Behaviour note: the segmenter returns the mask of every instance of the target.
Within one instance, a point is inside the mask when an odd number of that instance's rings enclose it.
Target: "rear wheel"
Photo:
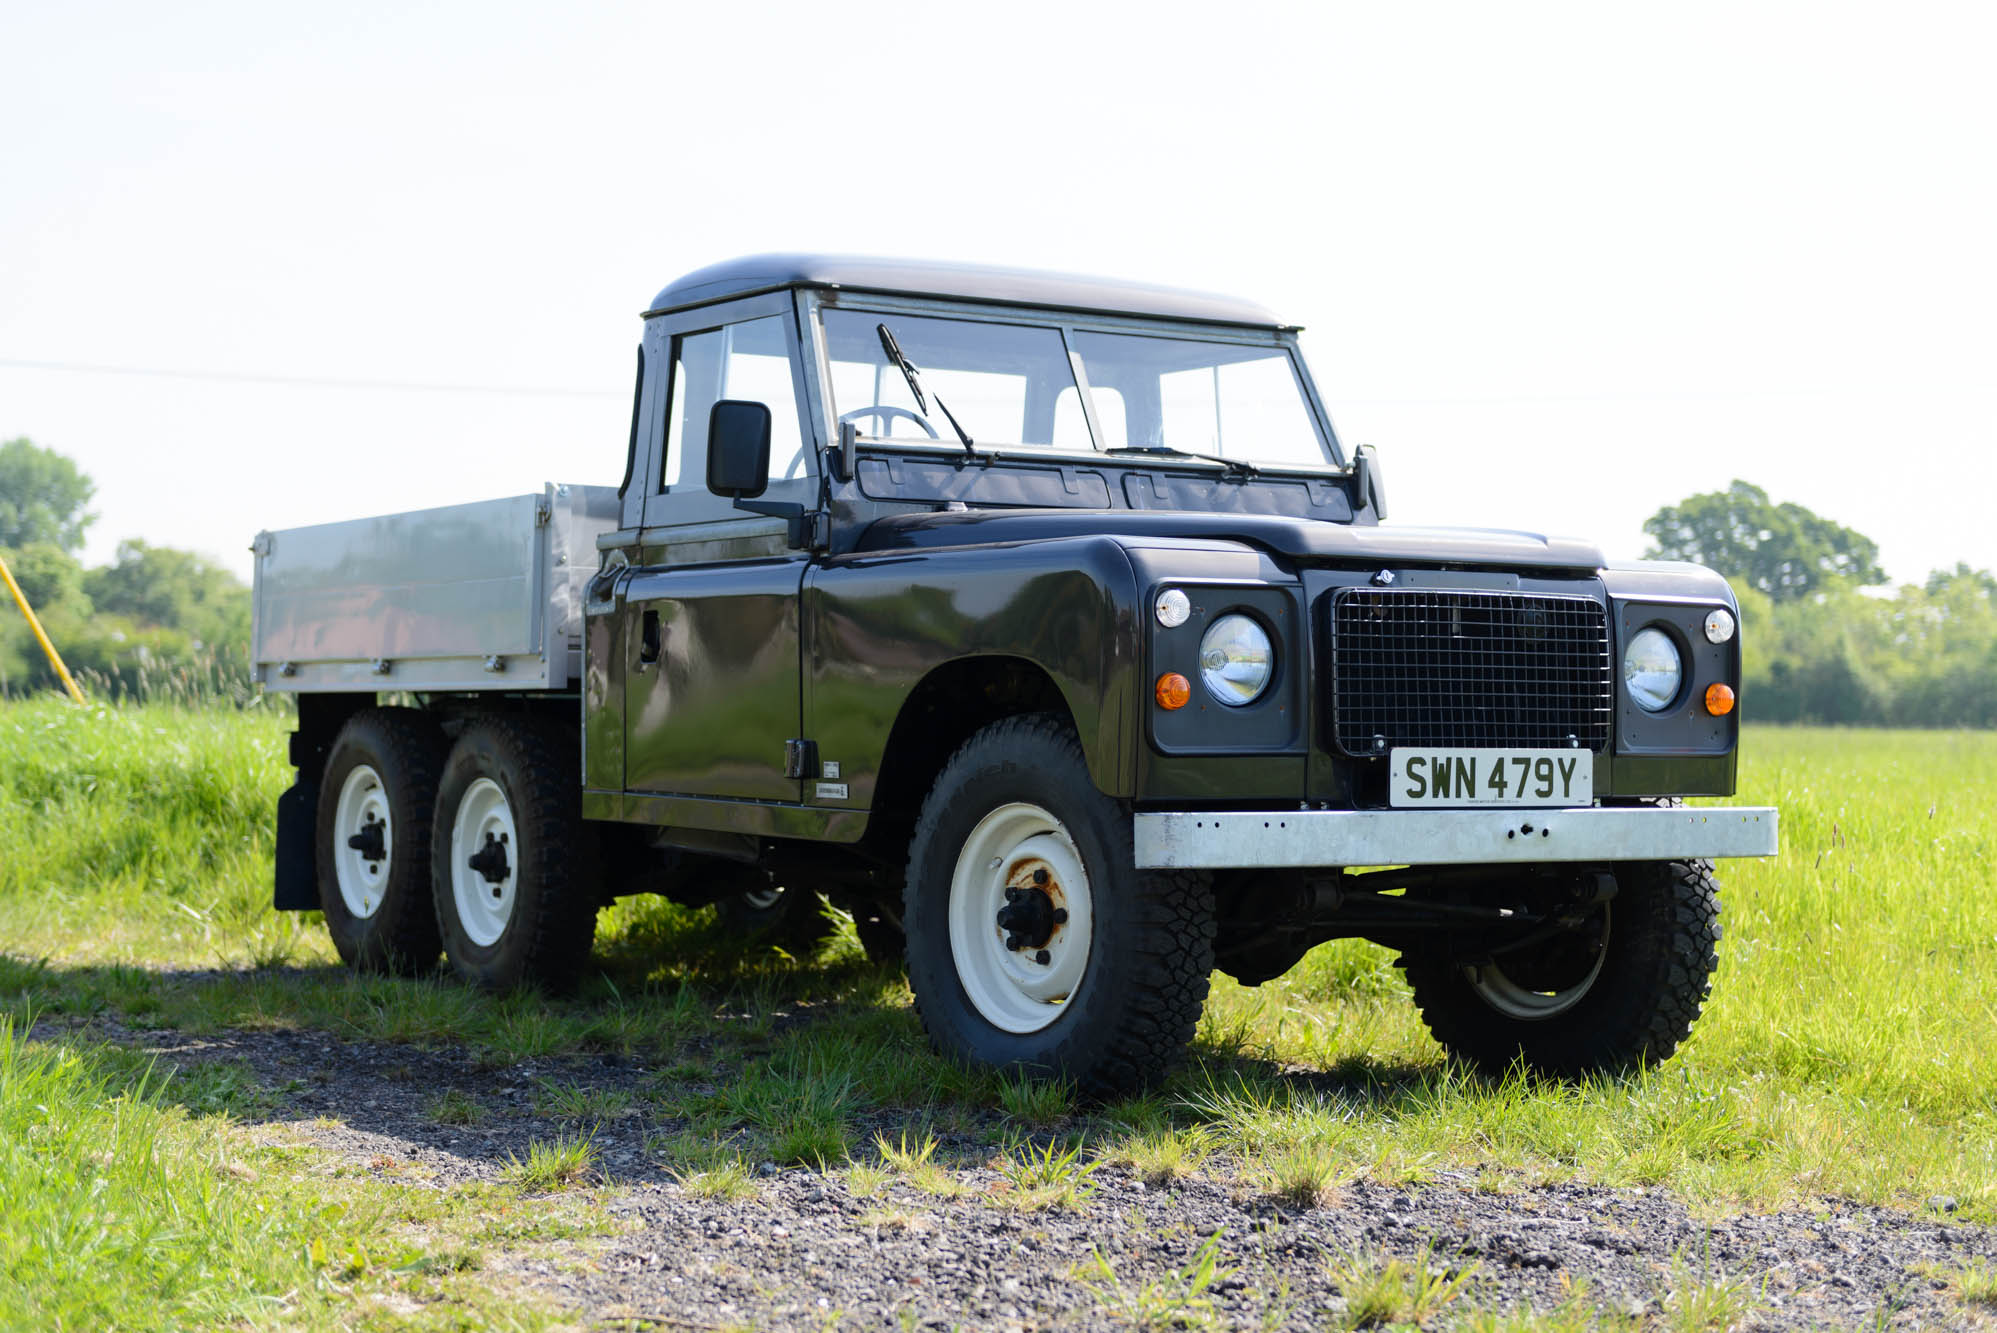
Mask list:
[[[861,904],[853,909],[856,934],[869,962],[877,966],[905,969],[907,949],[906,937],[900,922],[889,910],[875,905]]]
[[[1617,891],[1572,929],[1522,949],[1471,960],[1404,958],[1406,973],[1422,1016],[1438,1042],[1490,1075],[1501,1075],[1517,1060],[1536,1071],[1570,1078],[1663,1062],[1689,1034],[1708,994],[1717,959],[1719,889],[1709,861],[1622,863],[1613,868]]]
[[[836,928],[817,892],[764,882],[756,886],[724,898],[715,903],[718,920],[727,931],[754,944],[775,946],[799,958],[811,954]]]
[[[546,728],[521,719],[489,719],[470,724],[452,749],[438,788],[430,867],[436,919],[450,964],[464,979],[493,990],[532,985],[556,992],[572,988],[589,958],[600,895],[595,873],[594,843],[582,826],[572,749]]]
[[[1074,733],[1062,719],[1036,715],[1003,720],[975,734],[945,766],[925,803],[910,854],[903,915],[910,981],[925,1028],[938,1050],[968,1063],[1072,1079],[1088,1094],[1103,1095],[1136,1087],[1164,1073],[1181,1057],[1198,1023],[1212,967],[1216,908],[1206,876],[1136,871],[1128,811],[1095,789]]]
[[[428,888],[432,811],[445,741],[430,718],[413,709],[371,708],[350,716],[333,743],[321,783],[315,842],[319,898],[330,936],[343,961],[356,969],[414,974],[432,967],[441,946]]]

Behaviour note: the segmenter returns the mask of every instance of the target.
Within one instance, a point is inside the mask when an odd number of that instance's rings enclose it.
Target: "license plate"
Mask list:
[[[1567,806],[1592,804],[1592,752],[1578,749],[1408,748],[1390,751],[1390,802],[1391,806]]]

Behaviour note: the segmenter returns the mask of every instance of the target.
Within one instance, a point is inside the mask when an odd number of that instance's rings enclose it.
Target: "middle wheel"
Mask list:
[[[453,746],[439,786],[432,840],[431,875],[437,920],[446,954],[457,973],[475,984],[496,990],[534,984],[556,992],[572,987],[588,960],[600,896],[594,878],[594,845],[582,825],[573,765],[548,731],[525,719],[486,719],[469,725]]]
[[[974,735],[945,766],[924,806],[910,853],[904,912],[911,988],[933,1044],[967,1063],[1070,1078],[1086,1093],[1100,1095],[1138,1086],[1172,1067],[1193,1035],[1207,993],[1216,925],[1211,882],[1205,875],[1140,872],[1134,866],[1129,812],[1093,787],[1079,743],[1065,720],[1035,714],[997,722]]]

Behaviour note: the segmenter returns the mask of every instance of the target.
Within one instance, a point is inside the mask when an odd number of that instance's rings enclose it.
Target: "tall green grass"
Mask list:
[[[1724,939],[1712,998],[1689,1043],[1665,1066],[1639,1078],[1568,1087],[1515,1080],[1494,1088],[1436,1073],[1436,1050],[1418,1022],[1387,952],[1356,941],[1323,946],[1285,978],[1253,992],[1221,981],[1204,1025],[1210,1041],[1296,1066],[1346,1071],[1362,1091],[1314,1104],[1317,1094],[1253,1084],[1202,1090],[1202,1106],[1243,1133],[1307,1125],[1350,1170],[1421,1175],[1452,1164],[1639,1183],[1667,1182],[1696,1193],[1777,1201],[1824,1193],[1921,1205],[1930,1195],[1949,1194],[1979,1216],[1997,1216],[1997,922],[1997,734],[1748,728],[1738,801],[1781,808],[1782,856],[1721,864]]]
[[[1448,1172],[1492,1191],[1561,1177],[1668,1186],[1702,1199],[1773,1204],[1827,1194],[1921,1208],[1932,1195],[1953,1196],[1962,1215],[1997,1221],[1997,987],[1997,734],[1748,729],[1739,801],[1782,808],[1783,856],[1722,865],[1724,934],[1713,999],[1687,1047],[1661,1068],[1630,1078],[1572,1085],[1475,1079],[1448,1063],[1420,1025],[1390,953],[1359,941],[1324,945],[1281,980],[1251,991],[1218,976],[1191,1067],[1159,1091],[1072,1121],[1103,1152],[1138,1159],[1222,1160],[1253,1188],[1318,1195],[1353,1176],[1415,1183]],[[702,1133],[805,1160],[861,1149],[880,1111],[941,1119],[966,1112],[1023,1119],[1005,1082],[948,1069],[927,1054],[901,982],[863,966],[849,937],[813,965],[733,950],[701,914],[635,899],[604,914],[597,956],[603,971],[573,1002],[477,995],[446,980],[355,979],[336,969],[316,920],[269,911],[272,804],[286,783],[283,719],[250,712],[75,708],[39,701],[0,708],[0,1006],[135,1013],[157,1023],[320,1026],[387,1039],[467,1044],[497,1062],[585,1047],[637,1051],[709,1092],[671,1094]],[[748,1104],[771,1081],[795,1083],[800,1115],[780,1125]],[[162,966],[223,969],[184,980]],[[1056,1104],[1022,1122],[1063,1116]]]
[[[101,1066],[94,1058],[63,1047],[27,1044],[9,1015],[0,1015],[0,1327],[12,1329],[174,1329],[197,1325],[253,1325],[311,1320],[324,1268],[312,1256],[339,1252],[350,1228],[345,1205],[322,1200],[312,1188],[288,1179],[249,1187],[257,1172],[236,1158],[223,1121],[193,1121],[181,1109],[160,1104],[158,1081]]]
[[[215,966],[270,961],[292,950],[296,918],[276,918],[270,909],[275,799],[291,780],[285,753],[290,720],[272,711],[71,705],[56,699],[0,704],[0,935],[8,952],[54,960]]]

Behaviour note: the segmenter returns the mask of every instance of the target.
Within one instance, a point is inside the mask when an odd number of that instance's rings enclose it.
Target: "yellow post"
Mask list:
[[[80,705],[85,703],[84,697],[40,623],[24,594],[5,563],[4,559],[0,559],[0,581],[4,581],[24,616],[38,642],[75,703]]]

